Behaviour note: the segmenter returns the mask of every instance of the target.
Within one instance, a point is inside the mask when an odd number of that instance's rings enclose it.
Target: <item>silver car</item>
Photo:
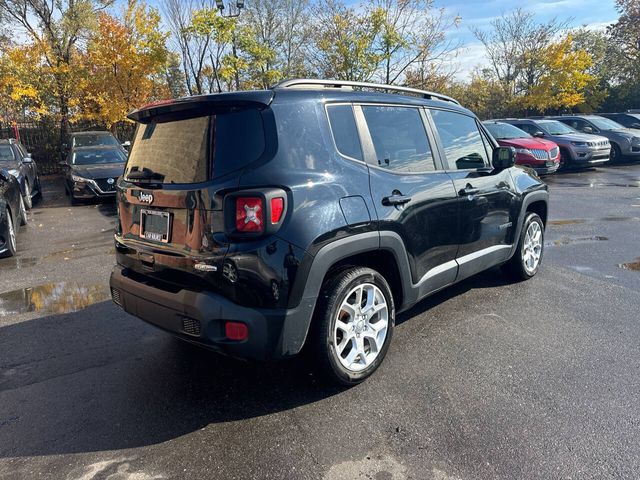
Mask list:
[[[501,121],[511,124],[536,137],[547,139],[553,141],[560,147],[561,159],[561,168],[584,168],[609,161],[611,148],[609,140],[605,137],[582,133],[576,131],[558,120],[546,119],[506,119]]]
[[[553,117],[578,131],[591,135],[596,134],[608,138],[611,145],[611,154],[610,159],[612,163],[619,161],[624,157],[631,158],[640,158],[640,133],[636,130],[626,128],[622,125],[612,120],[596,115],[564,115],[566,116]]]

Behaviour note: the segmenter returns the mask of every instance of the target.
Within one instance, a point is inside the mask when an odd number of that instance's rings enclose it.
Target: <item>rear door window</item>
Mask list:
[[[333,136],[337,149],[342,155],[359,160],[363,160],[362,150],[354,116],[352,105],[330,105],[326,107]]]
[[[375,150],[377,165],[395,172],[406,173],[428,172],[436,170],[431,148],[420,112],[417,108],[393,106],[385,106],[363,105],[362,109]]]
[[[446,161],[450,169],[472,169],[483,168],[489,166],[489,160],[483,139],[474,118],[457,112],[433,109],[431,114],[445,152]]]
[[[148,170],[154,180],[163,183],[197,183],[221,176],[244,167],[261,156],[265,147],[264,129],[260,112],[256,109],[163,122],[153,122],[139,125],[136,132],[126,168],[126,175],[136,171]]]

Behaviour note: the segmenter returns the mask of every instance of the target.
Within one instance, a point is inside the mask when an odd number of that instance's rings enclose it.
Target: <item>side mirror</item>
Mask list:
[[[544,137],[545,133],[539,130],[533,133],[532,136],[535,137],[539,138]]]
[[[4,169],[0,169],[0,178],[1,178],[6,181],[8,181],[11,179],[11,175],[9,174],[8,170]]]
[[[23,163],[32,163],[33,161],[32,156],[29,152],[24,158],[23,156]]]
[[[126,141],[122,143],[122,147],[127,148],[129,148],[131,146],[131,142],[130,141]]]
[[[492,159],[492,165],[495,170],[503,170],[509,168],[515,164],[516,152],[514,147],[498,147],[493,150]]]
[[[58,164],[64,167],[64,166],[68,166],[68,162],[66,161],[62,161],[58,162]]]
[[[586,126],[582,128],[582,131],[585,133],[590,134],[594,133],[594,129],[593,128],[589,126]]]

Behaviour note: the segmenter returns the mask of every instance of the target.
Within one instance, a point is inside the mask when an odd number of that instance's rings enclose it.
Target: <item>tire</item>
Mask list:
[[[619,146],[615,143],[611,143],[610,159],[610,163],[614,164],[617,163],[621,162],[622,158],[621,150]]]
[[[565,149],[561,148],[560,151],[560,164],[559,169],[563,169],[565,170],[571,167],[571,159],[570,155]]]
[[[41,183],[39,176],[38,176],[36,180],[37,189],[37,193],[36,198],[39,200],[37,201],[42,201],[43,197],[43,195]]]
[[[19,217],[20,225],[22,226],[26,225],[28,223],[28,219],[26,209],[23,198],[21,196],[20,201],[20,214],[19,212],[20,219]]]
[[[384,277],[374,270],[367,268],[356,267],[343,270],[335,274],[325,282],[316,308],[312,338],[317,364],[322,370],[321,372],[332,380],[345,385],[354,385],[363,381],[376,371],[386,356],[392,337],[395,324],[395,307],[392,293],[388,284]],[[363,300],[358,304],[358,295]],[[372,313],[367,311],[378,308]],[[352,305],[360,306],[354,309]]]
[[[31,188],[27,180],[25,183],[25,188],[24,203],[26,207],[27,211],[31,209],[33,205],[31,194]]]
[[[4,258],[11,257],[15,255],[17,250],[17,243],[16,239],[17,233],[14,224],[11,212],[7,208],[6,214],[8,225],[7,231],[9,236],[7,244],[7,250],[0,255],[0,257]]]
[[[515,253],[509,261],[503,265],[502,269],[506,275],[515,280],[527,280],[533,277],[538,271],[542,260],[544,249],[544,225],[540,217],[536,213],[529,212],[526,216]]]

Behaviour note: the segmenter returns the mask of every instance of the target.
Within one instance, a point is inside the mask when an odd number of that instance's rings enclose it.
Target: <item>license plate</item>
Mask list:
[[[140,226],[140,237],[149,240],[164,243],[168,243],[170,239],[171,214],[168,212],[144,209],[141,209]]]

